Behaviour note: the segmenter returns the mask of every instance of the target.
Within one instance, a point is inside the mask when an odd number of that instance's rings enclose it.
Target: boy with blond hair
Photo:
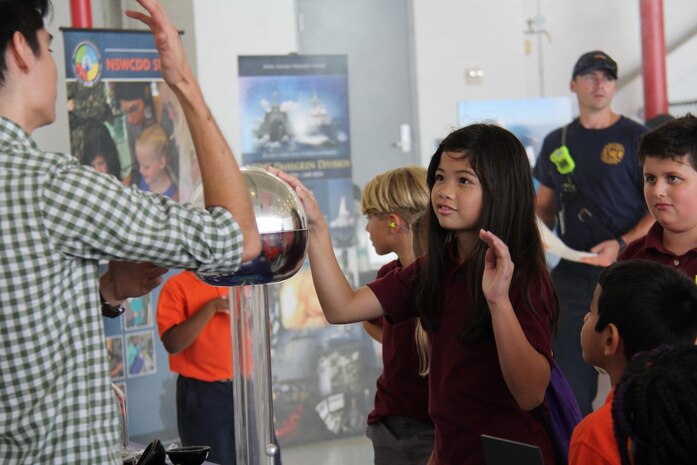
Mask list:
[[[428,378],[420,374],[420,352],[414,337],[419,325],[416,317],[394,327],[381,317],[363,323],[365,329],[369,335],[382,344],[383,371],[377,381],[374,408],[369,415],[366,433],[373,445],[375,465],[425,465],[432,454],[435,436],[433,423],[428,413]],[[420,222],[429,202],[426,168],[409,166],[387,171],[376,176],[365,185],[362,195],[362,211],[368,218],[366,229],[377,255],[396,254],[396,259],[383,266],[377,273],[378,279],[393,270],[410,265],[422,252]]]

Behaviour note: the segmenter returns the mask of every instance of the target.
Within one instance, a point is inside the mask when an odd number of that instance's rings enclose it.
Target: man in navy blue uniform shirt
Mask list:
[[[627,243],[646,234],[653,220],[647,212],[644,200],[642,171],[637,158],[638,139],[647,128],[612,111],[611,103],[617,88],[617,63],[603,51],[591,51],[581,56],[574,67],[570,87],[578,99],[579,117],[564,127],[559,128],[547,135],[533,173],[540,183],[536,201],[537,214],[551,229],[556,225],[558,234],[565,244],[574,249],[593,252],[598,256],[584,259],[584,264],[562,259],[551,275],[559,296],[562,310],[559,331],[554,341],[554,354],[573,388],[583,414],[590,413],[597,388],[597,372],[583,362],[579,338],[584,316],[589,309],[594,289],[601,269],[614,262]]]

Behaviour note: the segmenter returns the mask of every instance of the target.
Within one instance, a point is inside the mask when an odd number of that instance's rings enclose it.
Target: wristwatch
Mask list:
[[[618,236],[616,239],[619,244],[619,253],[623,252],[626,249],[627,245],[625,241],[623,240],[621,236]]]
[[[122,305],[113,305],[106,301],[100,291],[100,296],[101,308],[102,316],[110,318],[115,318],[121,315],[125,312],[125,307]]]

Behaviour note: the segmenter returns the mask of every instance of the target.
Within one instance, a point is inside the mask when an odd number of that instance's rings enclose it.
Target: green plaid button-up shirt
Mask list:
[[[98,260],[150,261],[165,266],[213,272],[232,272],[238,268],[242,250],[240,228],[227,210],[217,207],[207,211],[124,186],[115,178],[97,173],[68,155],[42,152],[26,132],[14,123],[0,116],[0,464],[120,464],[118,418],[110,387],[98,287]]]

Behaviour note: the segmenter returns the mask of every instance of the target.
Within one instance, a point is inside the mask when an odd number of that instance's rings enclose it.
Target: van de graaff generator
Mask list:
[[[293,276],[303,264],[307,246],[307,219],[301,200],[290,186],[278,177],[260,168],[242,167],[241,171],[246,182],[254,211],[262,245],[262,253],[253,260],[242,264],[235,274],[197,275],[201,280],[210,285],[230,287],[229,296],[231,311],[231,322],[236,456],[238,465],[249,465],[274,464],[274,458],[279,452],[274,440],[269,330],[268,293],[267,284],[280,282]],[[191,203],[203,209],[203,190],[200,185],[192,195]]]

